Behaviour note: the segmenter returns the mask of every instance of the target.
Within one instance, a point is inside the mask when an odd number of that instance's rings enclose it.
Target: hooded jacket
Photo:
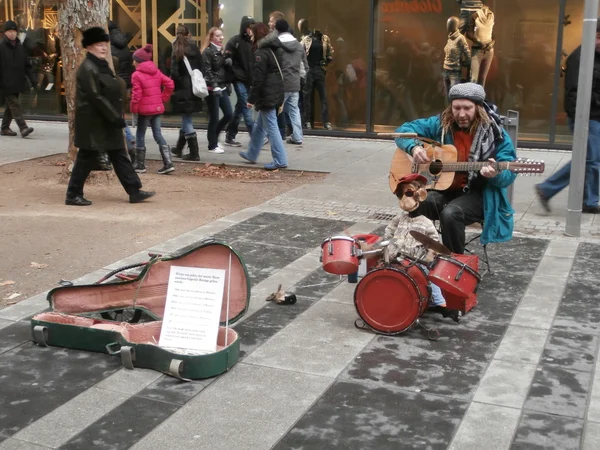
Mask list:
[[[470,67],[471,53],[466,39],[458,30],[453,33],[449,34],[447,43],[444,49],[445,53],[444,63],[443,66],[444,70],[459,72],[464,67]]]
[[[581,56],[581,47],[577,47],[568,57],[566,61],[565,80],[565,95],[564,106],[568,117],[574,121],[576,109],[579,76],[579,72]],[[594,60],[591,101],[590,116],[590,120],[600,121],[600,54],[597,50],[594,54]]]
[[[14,95],[27,90],[27,80],[28,78],[32,86],[36,86],[36,79],[29,59],[27,56],[25,49],[17,38],[13,44],[5,35],[0,43],[0,94],[9,95]]]
[[[283,104],[284,96],[284,83],[279,68],[282,64],[284,51],[280,46],[278,42],[266,42],[261,45],[261,40],[254,55],[254,65],[250,90],[248,97],[248,103],[254,105],[257,110],[264,110],[275,109]]]
[[[259,48],[271,42],[274,48],[279,47],[284,51],[281,55],[281,68],[284,80],[284,92],[300,92],[301,78],[305,75],[308,70],[308,61],[303,46],[289,33],[282,33],[273,41],[268,41],[267,38],[260,42]]]
[[[109,22],[109,31],[112,56],[116,56],[120,62],[115,68],[117,75],[123,79],[126,83],[129,89],[131,86],[131,76],[133,72],[133,61],[132,54],[128,46],[129,40],[128,36],[122,32],[114,22]]]
[[[159,71],[153,61],[146,61],[138,65],[132,76],[132,90],[130,107],[130,111],[144,116],[150,116],[162,114],[165,112],[164,103],[169,100],[174,89],[174,81]]]
[[[255,21],[251,16],[244,16],[241,21],[240,28],[240,33],[229,40],[225,47],[225,58],[232,58],[232,67],[233,81],[243,83],[248,87],[251,82],[251,78],[253,67],[253,55],[252,42],[246,31]]]

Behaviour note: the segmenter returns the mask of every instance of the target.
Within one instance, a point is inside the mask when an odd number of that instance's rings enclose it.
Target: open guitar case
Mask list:
[[[137,367],[156,370],[183,380],[202,379],[219,375],[233,366],[239,360],[240,342],[238,334],[230,326],[246,313],[250,296],[250,284],[247,269],[241,257],[228,245],[210,238],[191,245],[172,255],[151,255],[150,261],[138,265],[143,267],[139,274],[120,275],[121,280],[85,285],[74,285],[57,287],[49,292],[47,297],[52,310],[38,314],[31,319],[33,341],[42,346],[55,346],[110,354],[120,356],[123,366],[129,369]],[[218,269],[226,270],[225,284],[217,343],[217,349],[214,353],[200,354],[184,350],[179,351],[158,347],[165,307],[170,270],[172,266]],[[144,323],[133,323],[109,319],[121,315],[125,311],[133,315],[134,321],[144,318]],[[111,272],[111,276],[132,267],[127,266]]]

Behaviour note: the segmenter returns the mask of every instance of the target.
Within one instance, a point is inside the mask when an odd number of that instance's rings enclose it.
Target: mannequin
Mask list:
[[[466,34],[467,38],[473,42],[472,46],[471,81],[479,84],[485,87],[486,80],[494,55],[494,46],[495,42],[492,37],[494,24],[494,14],[488,6],[483,6],[473,14],[468,26]]]
[[[459,28],[461,33],[465,34],[468,27],[469,26],[469,22],[472,17],[474,13],[483,7],[483,0],[456,0],[461,7]]]
[[[447,96],[450,88],[461,82],[463,68],[469,68],[471,64],[471,54],[467,40],[460,32],[459,27],[459,18],[454,16],[449,18],[447,22],[448,40],[444,50],[445,54],[443,66],[443,78]]]
[[[306,128],[310,128],[315,124],[311,122],[312,110],[313,112],[312,98],[315,90],[318,92],[321,102],[322,121],[325,129],[329,130],[333,129],[329,120],[329,115],[325,84],[326,66],[333,61],[333,48],[330,40],[328,36],[323,34],[318,30],[309,31],[308,26],[308,21],[303,19],[298,23],[302,36],[301,42],[305,49],[307,56],[309,67],[303,94],[303,105],[304,123]]]

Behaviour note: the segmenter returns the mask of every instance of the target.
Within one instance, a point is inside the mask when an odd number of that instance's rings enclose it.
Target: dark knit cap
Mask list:
[[[278,33],[285,33],[290,31],[290,27],[288,22],[284,19],[278,19],[275,24],[275,28]]]
[[[146,46],[135,51],[133,55],[133,59],[139,63],[140,63],[152,60],[153,52],[153,48],[152,44],[147,44]]]
[[[16,31],[18,31],[18,27],[16,23],[13,21],[9,20],[5,22],[4,28],[4,32],[11,31],[11,30]]]
[[[110,40],[109,36],[103,28],[99,27],[93,27],[88,29],[83,32],[82,46],[85,48],[94,44],[101,42],[109,42]]]
[[[458,99],[466,99],[471,101],[478,105],[482,105],[485,101],[486,95],[484,88],[479,84],[468,82],[470,83],[465,83],[457,84],[450,89],[448,96],[449,100],[452,101]]]

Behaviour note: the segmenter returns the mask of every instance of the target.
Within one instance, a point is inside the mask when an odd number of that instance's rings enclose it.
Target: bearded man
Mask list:
[[[498,172],[495,167],[495,161],[513,161],[517,158],[514,145],[507,133],[501,128],[500,119],[491,106],[484,102],[486,95],[483,87],[474,83],[456,84],[449,92],[449,105],[440,115],[406,123],[395,131],[399,133],[415,133],[419,136],[457,147],[457,162],[491,162],[476,172],[456,172],[453,185],[443,191],[431,191],[415,213],[440,221],[443,243],[454,253],[463,254],[465,247],[465,229],[467,225],[484,222],[480,240],[482,244],[507,241],[512,237],[514,211],[508,198],[507,189],[515,180],[516,175],[509,171]],[[396,145],[411,155],[416,163],[424,164],[431,162],[420,140],[398,138]]]

